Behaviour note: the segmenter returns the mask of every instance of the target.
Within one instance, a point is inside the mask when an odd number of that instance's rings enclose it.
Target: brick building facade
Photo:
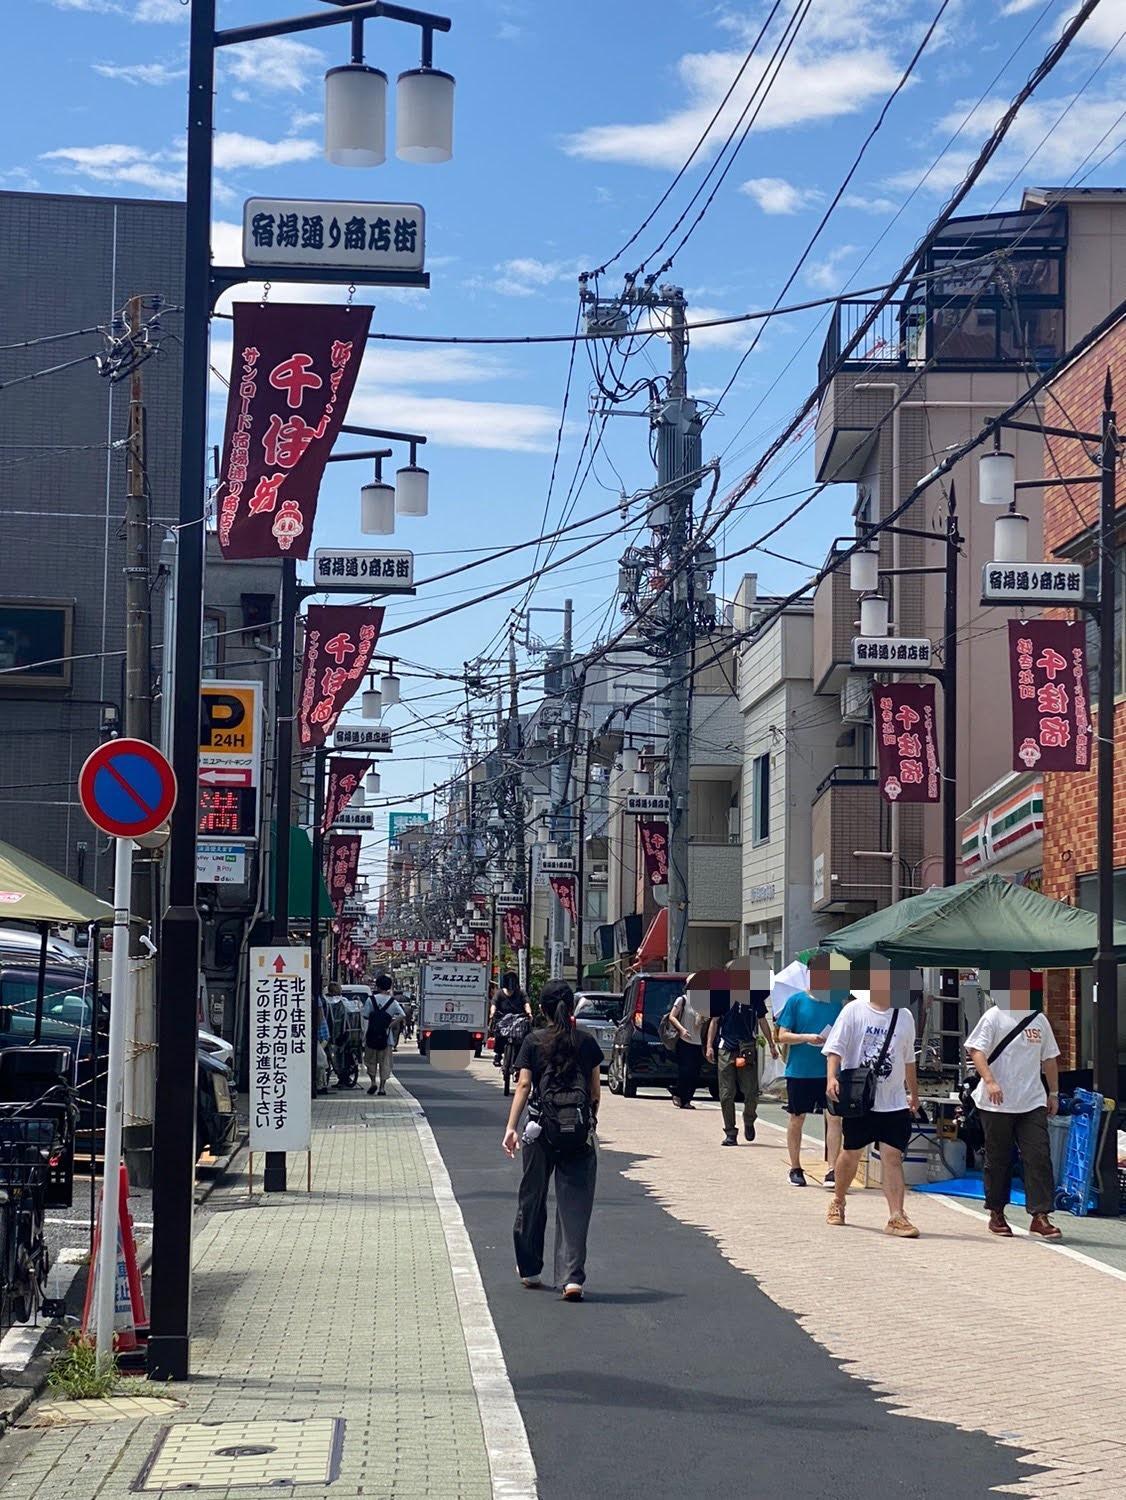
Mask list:
[[[1043,891],[1046,895],[1093,911],[1097,857],[1097,758],[1103,748],[1096,738],[1094,761],[1089,772],[1044,775]],[[1051,383],[1051,399],[1039,410],[1044,421],[1097,434],[1101,425],[1105,382],[1109,371],[1118,406],[1126,411],[1126,323],[1123,319]],[[1048,486],[1044,494],[1045,557],[1063,557],[1095,567],[1096,555],[1093,531],[1098,522],[1099,484]],[[1069,1067],[1090,1065],[1090,971],[1056,971],[1046,978],[1046,1007]],[[1116,916],[1126,915],[1126,653],[1123,649],[1123,558],[1120,552],[1117,592],[1117,695],[1114,727]],[[1097,475],[1097,454],[1078,441],[1052,437],[1046,441],[1044,477]],[[1097,643],[1088,627],[1089,664],[1093,675],[1097,659]],[[1119,547],[1122,543],[1123,501],[1119,500]],[[1120,1028],[1123,1008],[1120,977]]]

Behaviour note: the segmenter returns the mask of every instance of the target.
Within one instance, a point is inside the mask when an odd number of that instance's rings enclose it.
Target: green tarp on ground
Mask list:
[[[956,886],[935,888],[874,913],[824,938],[823,947],[855,959],[875,951],[912,967],[1063,968],[1091,965],[1094,960],[1098,930],[1095,916],[994,875],[985,875]],[[1115,922],[1116,957],[1126,959],[1126,922]]]
[[[301,827],[290,827],[289,907],[289,917],[296,922],[310,920],[310,890],[312,870],[312,845],[309,837]],[[322,875],[318,882],[320,919],[327,920],[334,918],[335,913]],[[276,862],[274,862],[270,888],[273,895],[273,881],[276,877]]]
[[[9,844],[0,842],[0,920],[57,924],[61,923],[84,925],[94,922],[113,922],[113,908],[85,888],[29,855]]]

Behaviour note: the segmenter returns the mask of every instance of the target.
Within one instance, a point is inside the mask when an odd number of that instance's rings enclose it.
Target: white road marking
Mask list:
[[[476,1393],[489,1462],[494,1500],[537,1500],[538,1493],[535,1466],[523,1421],[512,1387],[468,1232],[434,1134],[417,1099],[399,1082],[399,1087],[412,1106],[411,1113],[430,1175],[449,1254],[473,1382]]]
[[[16,1324],[0,1339],[0,1367],[6,1375],[23,1371],[36,1352],[42,1338],[51,1325],[41,1324]],[[65,1297],[79,1270],[79,1266],[66,1264],[53,1267],[48,1277],[48,1293],[54,1297]]]

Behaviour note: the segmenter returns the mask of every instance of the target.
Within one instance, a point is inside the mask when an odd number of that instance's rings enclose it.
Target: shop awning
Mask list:
[[[87,889],[10,844],[0,842],[0,918],[24,922],[83,925],[95,922],[113,922],[113,908]]]
[[[668,940],[668,915],[667,908],[661,908],[654,917],[644,935],[635,955],[635,963],[640,969],[659,962],[663,963],[667,960]]]
[[[290,920],[308,922],[310,918],[310,902],[312,870],[312,847],[310,838],[302,828],[294,826],[290,828],[289,905]],[[322,920],[332,919],[335,915],[322,874],[318,877],[319,915]],[[276,862],[271,879],[271,892],[275,893]]]
[[[1050,898],[993,873],[952,887],[936,888],[876,912],[824,938],[822,946],[855,959],[875,951],[910,966],[959,966],[1013,968],[1063,968],[1090,965],[1094,960],[1097,937],[1096,916]],[[1126,957],[1126,922],[1115,922],[1115,951],[1118,958]]]

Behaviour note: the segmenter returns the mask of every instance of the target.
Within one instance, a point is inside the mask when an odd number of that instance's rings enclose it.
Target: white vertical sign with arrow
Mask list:
[[[308,1152],[311,1144],[312,1049],[316,1046],[316,1017],[311,988],[311,949],[306,946],[271,946],[250,948],[251,1020],[249,1095],[251,1152]]]

